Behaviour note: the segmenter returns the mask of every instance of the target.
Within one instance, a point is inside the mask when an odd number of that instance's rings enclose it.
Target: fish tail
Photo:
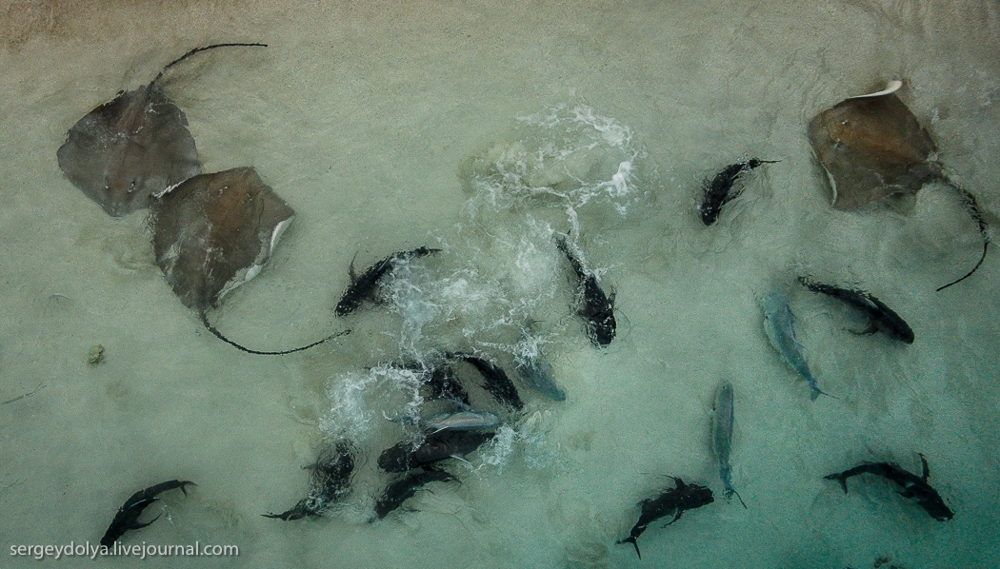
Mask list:
[[[847,476],[843,473],[838,473],[825,476],[824,479],[833,480],[837,480],[841,486],[845,494],[849,493],[848,492],[847,483]]]
[[[824,395],[839,400],[837,397],[825,392],[821,390],[816,386],[814,381],[811,381],[810,384],[811,391],[810,398],[814,402],[820,395]]]
[[[618,544],[631,543],[634,547],[638,557],[641,559],[641,554],[639,549],[637,545],[637,538],[631,535],[630,537],[617,541]]]

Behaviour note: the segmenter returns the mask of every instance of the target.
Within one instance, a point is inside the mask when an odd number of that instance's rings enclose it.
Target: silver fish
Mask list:
[[[722,380],[717,390],[715,402],[715,409],[712,427],[712,439],[719,466],[720,476],[724,486],[724,496],[728,501],[734,493],[737,497],[745,509],[746,506],[738,492],[731,485],[731,469],[729,461],[731,452],[731,443],[734,421],[733,387],[728,380]]]
[[[556,401],[563,401],[567,398],[565,392],[556,385],[551,375],[551,366],[543,360],[539,345],[540,343],[537,337],[533,336],[530,322],[525,325],[516,347],[515,360],[516,368],[523,379],[534,388],[548,397]]]
[[[815,380],[802,353],[803,347],[797,342],[794,325],[794,316],[790,309],[787,296],[779,291],[771,291],[764,302],[764,328],[771,345],[807,382],[812,392],[810,397],[814,402],[820,394],[829,395],[819,389]]]
[[[446,430],[485,430],[495,428],[499,423],[499,418],[491,412],[467,409],[462,411],[438,414],[421,421],[422,426],[432,434]]]

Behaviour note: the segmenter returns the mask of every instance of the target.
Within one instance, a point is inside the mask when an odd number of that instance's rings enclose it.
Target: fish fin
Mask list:
[[[449,457],[458,460],[462,462],[471,467],[473,467],[472,466],[471,462],[470,462],[462,456],[454,454],[453,454]]]
[[[134,530],[143,528],[150,525],[162,516],[162,513],[148,522],[144,523],[139,523],[138,521],[134,524],[129,527],[130,530]]]
[[[356,252],[349,266],[349,276],[351,280],[352,285],[357,282],[357,276],[355,272],[354,265],[355,260],[358,253]]]
[[[876,321],[870,319],[868,324],[863,330],[857,331],[846,329],[849,332],[856,335],[872,335],[879,331]]]
[[[905,498],[911,498],[915,497],[915,495],[913,491],[908,489],[907,490],[901,491],[897,491],[897,493],[901,496]]]
[[[681,518],[684,510],[679,508],[673,519],[669,522],[665,524],[661,527],[666,527],[673,524],[675,522]]]
[[[639,549],[637,545],[637,538],[632,536],[615,542],[619,544],[629,543],[633,544],[638,557],[641,561],[641,554]]]
[[[842,473],[837,473],[825,476],[824,479],[833,480],[837,480],[840,484],[845,494],[849,493],[848,492],[847,483],[847,477]]]
[[[186,486],[189,485],[197,486],[197,484],[191,481],[181,481],[180,486],[180,488],[186,497],[188,495],[187,493]]]
[[[918,453],[921,459],[922,465],[922,476],[921,478],[923,482],[926,482],[929,476],[929,467],[926,459],[923,454]]]
[[[817,388],[811,388],[810,400],[815,401],[820,395],[824,395],[832,398],[837,400],[841,400],[839,398],[821,390]]]

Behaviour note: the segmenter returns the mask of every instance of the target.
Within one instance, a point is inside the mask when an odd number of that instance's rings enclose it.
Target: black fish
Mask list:
[[[349,271],[352,283],[344,293],[336,308],[336,315],[344,316],[359,308],[366,299],[375,300],[376,289],[381,279],[394,268],[397,262],[407,260],[414,257],[421,257],[441,251],[441,249],[432,249],[424,246],[410,251],[396,252],[371,266],[361,276],[356,276],[354,272],[353,259]]]
[[[442,365],[434,368],[425,374],[426,379],[424,384],[430,391],[430,398],[458,401],[467,406],[471,404],[468,392],[461,384],[451,367],[446,365]]]
[[[881,331],[907,344],[912,344],[914,340],[914,334],[911,328],[900,316],[878,299],[866,292],[859,290],[844,289],[835,286],[817,283],[806,277],[799,277],[798,281],[812,291],[836,298],[855,309],[865,314],[870,320],[870,325],[863,333],[873,333],[877,331]]]
[[[494,436],[494,432],[445,430],[427,436],[425,440],[415,450],[410,442],[406,441],[397,444],[382,452],[378,460],[378,467],[387,472],[403,472],[415,468],[453,457],[462,457],[474,451],[480,446]]]
[[[135,493],[121,506],[100,542],[102,546],[110,548],[126,531],[139,529],[148,526],[161,516],[141,524],[138,520],[144,509],[157,500],[160,493],[173,489],[180,488],[186,497],[186,485],[196,485],[190,481],[171,480],[157,484]]]
[[[468,392],[462,385],[449,365],[441,365],[434,367],[427,367],[421,363],[394,363],[389,365],[395,368],[409,370],[420,376],[423,381],[422,386],[426,388],[428,399],[457,401],[467,406],[471,404]]]
[[[713,502],[714,498],[709,488],[695,484],[686,484],[679,478],[671,477],[675,482],[675,487],[664,491],[661,495],[653,499],[646,499],[639,503],[641,510],[639,519],[633,527],[628,537],[618,541],[617,543],[632,543],[640,559],[641,554],[637,545],[637,538],[642,535],[650,523],[669,515],[673,515],[672,520],[663,526],[669,525],[678,520],[686,510],[695,509]]]
[[[558,247],[569,261],[579,281],[578,300],[580,304],[578,314],[586,320],[588,336],[596,347],[605,347],[614,339],[616,331],[616,322],[614,314],[614,306],[615,294],[607,296],[600,287],[594,274],[585,270],[579,260],[573,255],[569,249],[564,236],[559,235],[555,237]]]
[[[699,207],[702,221],[706,226],[711,225],[717,220],[723,206],[740,195],[742,189],[733,191],[732,186],[743,171],[750,171],[766,163],[774,163],[778,161],[765,161],[754,158],[747,161],[733,164],[728,166],[718,173],[711,181],[706,180],[704,184],[702,203]]]
[[[881,476],[895,483],[904,490],[898,493],[905,498],[916,498],[919,505],[932,517],[938,521],[948,521],[955,515],[947,506],[939,494],[926,482],[930,471],[925,457],[921,453],[922,475],[918,476],[903,469],[896,463],[878,463],[866,462],[845,471],[825,476],[824,479],[837,480],[847,494],[847,478],[854,476],[867,473]]]
[[[444,482],[451,481],[460,482],[456,478],[444,470],[432,469],[422,469],[409,472],[405,475],[387,486],[381,498],[377,500],[374,508],[377,519],[382,519],[391,512],[398,508],[426,484],[437,481]]]
[[[451,354],[451,357],[467,362],[476,368],[484,378],[483,386],[498,402],[509,405],[516,410],[521,410],[524,406],[515,386],[504,370],[485,359],[469,354]]]
[[[331,503],[347,495],[350,489],[350,482],[355,466],[353,453],[351,444],[346,441],[340,441],[332,452],[328,451],[323,451],[315,464],[304,467],[312,470],[309,495],[288,510],[279,514],[267,513],[263,517],[286,520],[300,519],[307,516],[319,516],[328,508]]]

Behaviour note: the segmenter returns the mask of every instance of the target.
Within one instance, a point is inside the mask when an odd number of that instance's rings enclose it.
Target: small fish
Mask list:
[[[639,519],[633,527],[629,537],[617,541],[618,544],[632,543],[640,560],[641,556],[637,543],[637,538],[643,534],[649,524],[668,515],[673,515],[672,520],[663,526],[669,525],[680,519],[684,511],[695,509],[713,502],[714,498],[709,488],[695,484],[686,484],[679,477],[671,477],[675,482],[675,487],[664,490],[662,494],[656,498],[643,500],[638,504],[641,509]]]
[[[315,464],[303,467],[312,471],[309,495],[301,500],[288,510],[279,514],[269,513],[261,515],[264,517],[288,521],[299,519],[309,516],[320,516],[333,502],[342,498],[350,492],[350,480],[355,468],[353,448],[350,442],[341,440],[332,450],[328,449],[321,452]]]
[[[397,444],[382,452],[378,460],[378,465],[384,472],[403,472],[439,461],[454,457],[463,457],[479,448],[482,444],[491,439],[495,433],[490,431],[452,431],[446,430],[428,436],[415,450],[410,442],[406,441]]]
[[[416,257],[421,257],[442,251],[424,246],[410,251],[396,252],[371,266],[359,276],[355,275],[353,261],[350,266],[349,272],[351,279],[351,284],[343,295],[336,308],[336,315],[345,316],[360,307],[365,300],[375,300],[375,293],[378,285],[383,277],[395,268],[397,263]]]
[[[742,504],[746,509],[746,505],[737,491],[731,485],[731,469],[729,461],[731,450],[731,444],[734,422],[734,404],[733,389],[731,383],[726,380],[722,380],[717,391],[715,403],[715,412],[712,427],[712,435],[713,447],[717,457],[721,479],[724,486],[724,496],[728,501],[734,493]]]
[[[797,342],[794,324],[794,317],[789,306],[787,296],[779,291],[772,291],[765,300],[764,305],[765,316],[764,321],[765,332],[772,346],[807,382],[812,392],[810,397],[814,402],[820,394],[829,395],[819,389],[802,354],[802,346]]]
[[[848,492],[847,485],[847,478],[854,476],[867,473],[881,476],[900,486],[904,490],[898,493],[905,498],[915,498],[920,506],[932,517],[938,521],[946,521],[952,519],[954,514],[947,506],[939,494],[927,482],[929,474],[928,464],[925,458],[921,453],[922,475],[918,476],[903,469],[896,463],[880,463],[866,462],[845,471],[825,476],[824,479],[837,480],[840,484],[845,494]]]
[[[840,300],[849,306],[865,314],[870,320],[870,326],[861,333],[866,334],[880,331],[907,344],[912,344],[914,340],[914,334],[911,328],[900,316],[878,299],[865,291],[847,289],[815,282],[807,277],[799,276],[798,281],[812,292],[821,293]]]
[[[556,242],[559,249],[571,264],[579,282],[579,287],[577,295],[579,304],[578,313],[586,322],[588,336],[595,346],[602,347],[609,345],[616,335],[616,322],[614,314],[614,306],[615,294],[606,295],[598,283],[596,277],[592,272],[585,270],[581,262],[570,250],[567,244],[565,236],[557,235]]]
[[[567,398],[565,392],[557,386],[552,378],[551,367],[541,356],[538,339],[532,336],[530,321],[523,329],[516,348],[515,361],[516,368],[521,376],[527,383],[546,396],[556,401],[563,401]]]
[[[424,486],[431,482],[445,482],[452,481],[459,482],[459,480],[444,470],[432,469],[420,469],[411,471],[388,485],[383,494],[376,502],[374,509],[378,519],[383,519],[390,513],[398,508]]]
[[[494,429],[499,423],[497,415],[487,411],[467,409],[458,412],[438,414],[421,420],[421,426],[433,434],[446,430],[457,431],[482,430]]]
[[[139,529],[148,526],[157,520],[159,516],[145,523],[140,523],[139,518],[146,507],[158,500],[157,496],[166,491],[179,488],[187,496],[186,485],[196,485],[190,481],[170,480],[147,488],[135,493],[121,506],[100,542],[102,546],[109,548],[127,531]]]
[[[500,403],[509,405],[516,410],[521,410],[524,406],[516,388],[504,370],[485,359],[469,354],[450,354],[451,358],[462,360],[474,366],[484,378],[483,387]]]
[[[728,166],[721,171],[710,181],[706,179],[704,185],[702,203],[699,207],[702,221],[707,226],[711,225],[717,220],[722,208],[725,204],[739,196],[743,189],[732,191],[732,187],[742,172],[752,170],[763,164],[775,163],[779,161],[763,161],[755,158],[747,161],[733,164]]]

